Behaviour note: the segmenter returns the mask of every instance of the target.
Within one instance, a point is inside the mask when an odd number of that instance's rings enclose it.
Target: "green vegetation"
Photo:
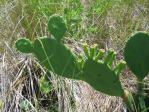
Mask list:
[[[49,30],[54,38],[46,38],[48,37],[37,38],[33,43],[28,40],[24,42],[24,39],[19,39],[16,43],[16,48],[24,53],[31,50],[30,46],[32,46],[32,53],[34,53],[42,65],[43,65],[49,70],[56,74],[67,78],[83,80],[92,86],[96,90],[112,96],[118,96],[122,98],[126,103],[127,107],[130,112],[134,112],[141,111],[147,112],[148,105],[144,101],[149,98],[145,95],[149,93],[142,89],[145,87],[145,83],[142,82],[144,78],[148,75],[149,71],[148,65],[149,63],[148,58],[149,54],[148,50],[149,46],[149,34],[142,32],[138,32],[132,35],[127,42],[124,51],[126,63],[124,61],[120,61],[115,68],[112,67],[112,63],[115,58],[115,52],[113,49],[109,49],[105,57],[104,61],[100,60],[101,56],[101,50],[98,52],[96,43],[88,48],[86,43],[84,46],[84,51],[86,55],[87,59],[85,60],[85,56],[78,56],[82,59],[78,59],[78,63],[76,60],[77,57],[62,43],[60,42],[66,31],[66,24],[63,19],[63,18],[57,15],[50,16],[50,19],[48,25]],[[128,64],[128,66],[136,76],[138,80],[138,93],[132,93],[122,88],[119,77],[119,74],[126,64]],[[21,45],[24,43],[26,49],[29,49],[24,51],[24,49]]]
[[[144,90],[143,89],[147,84],[143,79],[148,75],[149,71],[149,66],[148,68],[149,62],[149,58],[148,60],[149,52],[148,50],[149,46],[149,34],[144,32],[138,32],[134,34],[132,34],[129,38],[129,39],[126,44],[124,51],[124,54],[125,60],[127,64],[130,69],[134,74],[137,78],[138,82],[137,81],[138,87],[137,94],[136,92],[134,96],[133,94],[135,105],[133,105],[134,107],[130,109],[133,112],[138,111],[142,111],[146,112],[149,111],[149,106],[147,102],[145,102],[149,100],[148,94],[149,92],[147,92]],[[133,102],[133,99],[131,98],[132,101],[130,102]]]
[[[40,79],[40,91],[45,94],[47,94],[51,91],[52,87],[52,85],[49,80],[47,76],[45,75],[43,75]]]
[[[21,109],[27,111],[31,110],[29,109],[30,107],[30,105],[28,101],[27,100],[23,100],[20,105]]]
[[[148,77],[145,76],[148,72],[148,50],[147,52],[148,46],[143,46],[139,47],[140,42],[144,43],[144,39],[137,43],[135,31],[140,31],[149,32],[148,24],[149,22],[148,17],[148,0],[113,0],[54,0],[16,0],[12,1],[8,0],[0,0],[1,7],[0,18],[0,55],[0,76],[1,74],[0,83],[0,102],[2,102],[0,107],[1,111],[22,111],[22,108],[32,111],[47,111],[51,112],[64,111],[83,111],[87,112],[96,111],[94,112],[103,111],[126,111],[126,107],[123,104],[122,99],[130,110],[134,111],[134,109],[140,111],[148,108]],[[55,24],[60,24],[56,22],[52,25],[47,24],[50,18],[53,13],[56,19],[58,17],[61,25],[64,25],[62,32]],[[26,54],[17,52],[14,46],[15,40],[20,40],[19,44],[16,44],[20,51],[27,53],[34,53],[40,62],[40,63],[30,54]],[[125,66],[125,62],[120,60],[124,58],[130,70],[126,69],[122,70]],[[135,51],[136,45],[130,50],[129,48],[136,43],[138,44],[137,49]],[[103,92],[101,93],[93,90],[88,87],[88,84],[92,87],[96,90]],[[29,108],[24,108],[27,100],[29,104]],[[126,43],[129,47],[125,46],[125,42],[127,41],[127,37],[132,38]],[[64,21],[56,15],[55,14],[61,15],[64,19]],[[108,96],[109,95],[115,96],[119,96],[122,98]],[[46,68],[53,72],[45,71]],[[50,30],[54,26],[56,30]],[[78,80],[69,80],[68,78],[76,79]],[[68,77],[66,79],[58,76]],[[142,32],[138,32],[139,37]],[[148,33],[143,33],[143,35],[148,35]],[[54,33],[57,29],[58,33]],[[95,77],[91,77],[93,73]],[[84,85],[84,81],[88,83]],[[103,94],[102,93],[108,94],[108,95],[107,96]],[[67,23],[67,26],[62,23]],[[123,47],[124,49],[124,57],[123,54]],[[58,74],[53,76],[53,73]],[[135,78],[132,74],[135,74]],[[101,79],[97,78],[101,76]],[[143,54],[144,58],[141,57]],[[106,70],[106,75],[104,75]],[[107,80],[102,80],[106,78]]]

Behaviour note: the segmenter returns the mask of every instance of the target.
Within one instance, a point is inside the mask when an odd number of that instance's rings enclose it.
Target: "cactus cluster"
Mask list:
[[[80,71],[77,69],[76,64],[76,57],[74,53],[65,45],[60,41],[61,39],[64,35],[67,29],[66,24],[62,17],[57,15],[55,15],[51,17],[50,18],[48,25],[49,30],[51,34],[54,38],[41,37],[36,39],[32,42],[27,39],[24,38],[20,39],[16,42],[16,46],[18,50],[24,53],[34,53],[39,61],[40,61],[41,65],[45,66],[48,70],[52,71],[52,72],[64,77],[69,78],[80,79]]]
[[[117,53],[112,49],[107,50],[105,54],[105,49],[99,49],[97,45],[95,44],[89,47],[86,43],[83,45],[83,49],[84,53],[77,56],[64,44],[61,41],[65,34],[67,29],[66,23],[62,17],[58,15],[51,16],[48,24],[48,28],[50,32],[53,37],[51,38],[45,37],[37,38],[32,42],[24,38],[20,39],[16,42],[16,46],[19,51],[26,53],[34,53],[37,58],[43,66],[47,69],[60,76],[73,79],[81,80],[86,82],[92,87],[96,90],[108,95],[121,97],[124,101],[130,111],[135,112],[137,108],[137,110],[141,111],[148,107],[146,107],[145,97],[141,95],[135,94],[123,89],[119,77],[120,71],[125,67],[126,63],[130,69],[136,76],[140,82],[146,77],[149,71],[149,35],[143,32],[139,32],[132,35],[130,37],[126,44],[124,51],[125,61],[121,60],[118,63],[114,68],[113,62]],[[144,93],[143,89],[140,89],[143,84],[139,83],[139,92]],[[135,104],[139,106],[136,108],[132,101],[135,99]],[[87,57],[87,59],[84,58]]]

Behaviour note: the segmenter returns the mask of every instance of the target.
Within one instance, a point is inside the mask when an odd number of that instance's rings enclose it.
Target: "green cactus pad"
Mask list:
[[[44,65],[48,70],[52,71],[58,75],[61,76],[68,78],[70,78],[79,79],[80,77],[79,72],[80,72],[77,68],[76,64],[76,60],[75,55],[71,52],[69,48],[68,48],[62,43],[52,38],[39,38],[35,40],[33,44],[34,50],[34,52],[36,56],[42,65]]]
[[[149,72],[149,34],[148,34],[144,32],[139,32],[132,34],[129,38],[129,40],[128,40],[124,49],[124,57],[127,64],[130,69],[136,76],[139,80],[143,80],[147,75]]]
[[[54,15],[52,16],[51,16],[48,24],[48,28],[50,32],[54,37],[56,39],[59,41],[61,40],[61,39],[65,34],[67,29],[66,24],[62,17],[58,15]]]
[[[115,73],[115,72],[110,69],[107,64],[101,63],[99,63],[93,60],[89,59],[87,61],[86,59],[86,63],[85,61],[83,72],[84,71],[83,77],[84,81],[85,81],[91,85],[94,89],[103,93],[113,96],[122,96],[124,92],[124,90],[122,88],[121,84],[119,80],[119,78]]]
[[[33,47],[32,42],[28,39],[23,38],[18,40],[17,40],[15,44],[17,49],[22,52],[25,53],[32,53],[33,51]]]

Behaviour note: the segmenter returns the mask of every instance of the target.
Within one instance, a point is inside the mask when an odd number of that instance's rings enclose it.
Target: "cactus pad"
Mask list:
[[[54,16],[51,16],[48,24],[48,28],[50,32],[54,37],[56,39],[59,41],[60,41],[62,37],[63,37],[66,32],[67,29],[66,24],[64,20],[61,16],[57,15],[52,15]]]
[[[33,51],[33,46],[31,41],[27,39],[23,38],[21,39],[20,39],[14,44],[16,44],[16,48],[20,51],[24,53],[32,53]]]
[[[33,44],[34,49],[34,53],[42,65],[44,65],[48,70],[52,71],[57,74],[61,76],[69,78],[73,78],[76,79],[78,74],[79,74],[79,71],[76,66],[76,60],[75,55],[71,52],[69,48],[67,48],[64,44],[60,42],[55,39],[51,38],[39,38],[35,40]]]
[[[89,59],[85,62],[84,68],[84,72],[83,77],[84,81],[85,81],[91,85],[92,87],[98,91],[102,92],[109,95],[116,96],[122,96],[124,92],[122,88],[121,84],[119,80],[119,78],[115,73],[115,72],[110,69],[107,65],[108,64],[100,63],[99,63],[93,60]]]
[[[147,75],[149,72],[149,34],[148,34],[144,32],[139,32],[132,34],[129,38],[129,40],[128,40],[124,49],[124,57],[127,64],[130,69],[136,76],[139,80],[143,80]]]

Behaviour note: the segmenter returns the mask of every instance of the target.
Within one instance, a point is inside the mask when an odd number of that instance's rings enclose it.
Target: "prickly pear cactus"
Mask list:
[[[20,51],[24,53],[34,53],[42,65],[52,72],[58,74],[56,75],[62,76],[68,78],[82,80],[86,82],[96,90],[111,96],[118,96],[122,98],[130,112],[136,112],[136,108],[138,112],[145,111],[148,107],[146,100],[148,101],[148,97],[143,95],[147,93],[141,88],[145,88],[145,84],[142,84],[144,77],[148,75],[149,69],[149,34],[142,32],[138,32],[130,36],[129,40],[126,44],[124,51],[125,61],[121,60],[114,68],[113,66],[113,62],[117,53],[112,49],[108,50],[104,60],[101,60],[101,58],[104,54],[105,50],[103,49],[98,49],[97,44],[90,46],[90,49],[87,44],[84,44],[84,53],[82,56],[81,54],[77,57],[72,53],[70,49],[61,42],[61,40],[65,34],[67,29],[66,24],[62,17],[55,15],[51,16],[48,24],[48,28],[50,32],[54,38],[50,38],[44,37],[35,39],[32,43],[30,40],[24,38],[20,39],[16,42],[16,48]],[[119,77],[120,71],[124,68],[126,63],[130,69],[136,76],[138,79],[138,93],[132,93],[122,88],[121,83]],[[87,59],[86,60],[84,54],[86,55]],[[44,89],[44,85],[41,87]],[[48,90],[49,92],[49,87]]]
[[[53,15],[52,17],[51,15],[48,25],[48,27],[51,33],[54,37],[55,38],[49,38],[45,37],[39,38],[36,39],[32,42],[27,39],[21,39],[16,42],[16,46],[19,51],[26,53],[34,53],[42,65],[46,67],[49,70],[61,76],[68,78],[80,79],[81,76],[79,71],[76,65],[76,56],[71,52],[69,48],[59,41],[61,40],[61,39],[64,35],[66,31],[66,25],[64,21],[61,17],[57,15]]]
[[[125,63],[124,61],[120,61],[120,63],[113,69],[111,64],[113,61],[116,53],[111,49],[109,50],[107,55],[104,60],[105,61],[98,60],[103,56],[104,50],[102,49],[101,48],[97,54],[97,45],[94,45],[90,47],[90,49],[88,48],[86,44],[84,46],[84,51],[86,55],[89,58],[84,62],[83,73],[83,80],[88,83],[95,89],[98,91],[102,92],[109,95],[116,96],[123,96],[124,94],[124,90],[122,88],[119,78],[118,73],[119,75],[120,71],[124,68]]]
[[[140,81],[144,79],[147,75],[149,72],[149,34],[148,34],[144,32],[139,32],[132,34],[129,38],[129,39],[126,44],[124,50],[124,57],[127,64],[130,69],[136,76]]]
[[[113,49],[109,49],[105,58],[104,61],[99,60],[103,55],[105,51],[102,49],[98,50],[98,46],[96,44],[91,46],[89,50],[86,43],[84,46],[84,52],[88,59],[86,61],[83,56],[79,56],[76,60],[76,56],[71,52],[69,48],[62,43],[61,44],[61,39],[64,35],[66,31],[66,25],[64,21],[61,16],[55,15],[51,17],[50,18],[48,25],[50,32],[54,37],[55,38],[49,38],[45,37],[39,38],[36,39],[32,42],[26,39],[21,39],[16,42],[16,47],[21,51],[25,53],[34,53],[39,61],[44,66],[49,70],[52,71],[60,76],[64,76],[62,77],[77,79],[85,81],[90,84],[93,88],[106,94],[114,96],[123,96],[124,92],[124,91],[119,80],[119,76],[118,76],[121,70],[124,66],[126,64],[122,61],[114,68],[112,68],[112,63],[114,59],[116,54]]]

